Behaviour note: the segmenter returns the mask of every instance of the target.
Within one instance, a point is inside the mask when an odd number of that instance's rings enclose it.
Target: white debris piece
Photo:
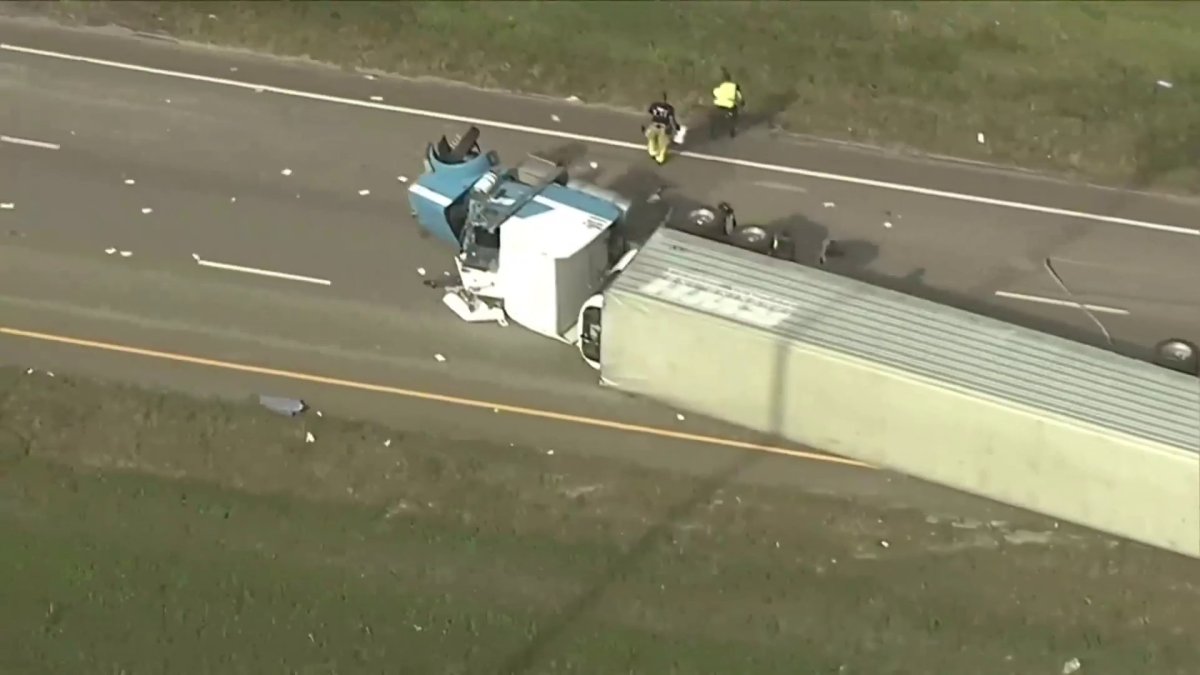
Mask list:
[[[1173,83],[1169,81],[1163,80],[1158,80],[1156,83],[1158,87],[1169,89],[1173,88]]]
[[[578,96],[572,95],[568,97],[565,99],[569,102],[577,103],[582,101]]]
[[[391,443],[392,442],[390,438],[388,439],[386,439],[383,445],[386,447],[390,447]]]
[[[214,14],[209,14],[208,13],[207,18],[211,20],[216,20],[218,17]]]
[[[440,363],[446,361],[446,357],[445,357],[441,354],[439,353],[434,355],[435,360],[436,360]]]
[[[888,229],[892,228],[894,224],[890,221],[884,221],[883,226]]]
[[[357,192],[361,196],[366,196],[370,194],[370,190],[366,189],[362,189]]]
[[[323,413],[319,410],[316,410],[315,413],[317,417],[323,417]]]
[[[555,451],[552,449],[548,449],[546,452],[547,455],[551,455],[551,456],[555,454]]]
[[[382,96],[379,96],[375,95],[377,96],[372,96],[371,95],[370,100],[378,102],[382,102],[384,100]]]
[[[125,185],[134,185],[136,181],[133,179],[125,179],[124,182]]]
[[[105,249],[105,253],[108,255],[112,255],[116,253],[117,249],[110,247]]]
[[[421,276],[425,276],[426,272],[425,268],[421,267],[417,268],[417,273]]]
[[[835,208],[836,206],[835,202],[830,201],[826,201],[822,204],[824,208]]]
[[[890,547],[890,543],[886,540],[881,540],[878,544],[885,549]]]
[[[1078,658],[1072,658],[1064,663],[1062,670],[1063,675],[1070,675],[1081,669],[1081,664]]]
[[[285,168],[281,171],[281,175],[285,176],[289,176],[292,174],[292,170],[289,168]]]
[[[236,203],[237,199],[236,197],[230,197],[230,203]]]
[[[0,209],[7,210],[12,210],[16,207],[14,203],[0,203]]]
[[[408,182],[408,178],[402,175],[397,177],[397,180],[402,183],[406,183]]]
[[[33,373],[34,371],[34,369],[33,368],[29,368],[24,372],[28,375]]]
[[[552,121],[557,122],[561,122],[561,118],[556,114],[552,114],[551,117]]]
[[[132,252],[127,250],[122,250],[118,252],[121,257],[127,258],[132,256]]]
[[[374,80],[376,79],[374,75],[368,74],[364,74],[363,77],[368,80]]]
[[[169,99],[165,99],[165,101],[168,105],[169,104],[172,102],[171,99],[167,98]]]
[[[676,414],[676,419],[679,421],[683,421],[686,419],[684,415],[679,413]]]
[[[977,143],[982,144],[986,143],[986,139],[984,133],[980,131],[977,135]]]
[[[149,207],[144,207],[141,209],[141,213],[145,215],[151,214],[153,211],[153,209]]]
[[[310,444],[315,442],[315,436],[310,432],[306,432],[305,442]]]
[[[47,375],[52,378],[56,377],[55,376],[53,372],[51,371],[47,371]]]
[[[591,169],[598,169],[599,165],[598,166],[598,162],[592,161],[589,165]]]

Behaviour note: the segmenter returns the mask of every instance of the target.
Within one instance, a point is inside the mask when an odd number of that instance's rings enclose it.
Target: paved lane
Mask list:
[[[2,86],[12,104],[3,114],[6,135],[58,143],[61,151],[5,146],[17,169],[8,191],[22,196],[22,209],[46,235],[106,248],[113,237],[135,242],[147,253],[190,255],[330,279],[337,290],[378,298],[411,293],[416,268],[445,269],[445,252],[413,236],[399,177],[415,175],[424,142],[461,127],[455,123],[32,56],[8,53]],[[1144,357],[1148,345],[1168,335],[1199,336],[1200,311],[1179,291],[1200,278],[1194,262],[1200,250],[1200,237],[1169,234],[726,165],[682,159],[660,171],[649,170],[634,151],[492,129],[483,141],[513,160],[532,149],[571,158],[576,167],[629,193],[642,193],[663,182],[688,199],[733,201],[744,219],[771,223],[792,232],[807,260],[825,235],[851,241],[836,270],[1099,344],[1102,337],[1086,316],[1070,308],[1018,299],[1027,296],[1063,297],[1042,264],[1050,256],[1078,300],[1123,309],[1105,323],[1121,350]],[[160,45],[109,39],[106,57],[156,59],[173,54],[170,66],[214,73],[218,67],[255,83],[289,75],[294,67],[259,61],[228,67],[228,58],[166,51]],[[1141,203],[1149,215],[1180,208],[1180,202],[1094,189],[1091,210],[1144,217],[1128,208]],[[337,88],[369,86],[386,100],[402,98],[377,80],[319,70],[309,85]],[[79,227],[70,210],[87,201],[92,227]],[[485,97],[473,114],[512,113],[512,106],[489,105]],[[975,170],[984,191],[996,182]],[[461,89],[455,111],[467,108]]]
[[[705,420],[676,421],[674,412],[600,389],[572,350],[515,329],[462,324],[440,306],[437,292],[422,286],[418,268],[437,279],[451,265],[447,250],[417,235],[399,178],[415,176],[424,144],[460,123],[3,51],[0,63],[0,134],[59,145],[59,149],[0,143],[0,201],[15,205],[0,214],[5,240],[0,252],[0,307],[7,325],[539,407],[735,437],[741,432]],[[733,201],[743,219],[789,228],[807,256],[827,233],[848,243],[836,270],[1094,340],[1096,330],[1078,311],[995,296],[996,291],[1058,297],[1041,263],[1048,256],[1080,300],[1127,310],[1102,317],[1123,348],[1135,352],[1168,333],[1200,338],[1200,311],[1186,289],[1197,287],[1198,238],[709,161],[681,159],[660,170],[647,167],[639,152],[601,143],[581,144],[522,131],[485,129],[483,143],[513,162],[529,150],[557,153],[604,184],[638,195],[666,183],[680,199]],[[0,22],[1,40],[368,100],[372,96],[445,111],[619,137],[630,117],[556,102],[503,98],[453,87],[382,79],[207,50],[184,50],[153,43],[70,32],[23,28]],[[752,133],[735,144],[705,150],[781,162],[784,148],[794,166],[817,161],[813,148],[865,176],[928,181],[943,190],[972,175],[980,195],[1060,199],[1059,205],[1178,225],[1191,221],[1197,209],[1186,201],[1092,189],[985,169],[950,170],[946,164],[873,157],[856,150],[782,144]],[[539,428],[416,405],[427,422],[469,433],[539,436]],[[110,374],[131,369],[128,360],[112,357],[89,359],[7,338],[0,342],[11,358],[71,359]],[[328,287],[196,267],[193,253],[206,259],[328,279]],[[648,455],[659,447],[562,430],[562,438],[606,452]],[[206,382],[202,388],[225,388],[200,376],[142,365],[135,376]],[[663,449],[660,461],[706,466],[723,456],[715,451],[702,460]],[[109,247],[133,251],[130,258],[104,254]]]

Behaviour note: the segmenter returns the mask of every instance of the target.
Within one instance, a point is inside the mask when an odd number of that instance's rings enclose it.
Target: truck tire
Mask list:
[[[758,226],[751,225],[740,227],[730,235],[730,242],[741,248],[758,253],[770,255],[775,248],[775,236],[766,229]]]

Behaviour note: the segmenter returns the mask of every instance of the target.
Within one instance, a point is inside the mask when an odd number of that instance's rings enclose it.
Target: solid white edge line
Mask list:
[[[330,280],[286,273],[207,260],[193,254],[193,258],[199,266],[269,277],[327,286],[333,285]]]
[[[4,135],[0,135],[0,142],[52,150],[58,150],[62,147],[58,144],[41,141],[8,136]]]
[[[1044,304],[1076,308],[1080,308],[1081,304],[1071,301],[1032,295],[1023,294],[1004,291],[995,291],[995,296]],[[1082,304],[1083,308],[1096,312],[1120,315],[1130,315],[1129,311],[1124,309],[1090,304]]]
[[[628,149],[643,150],[642,144],[549,129],[534,127],[347,98],[182,72],[0,43],[0,50],[188,80],[313,100],[455,122]],[[685,151],[677,155],[693,159],[773,172],[979,204],[1185,235],[1200,236],[1200,229],[1191,228],[1024,203],[863,178]]]

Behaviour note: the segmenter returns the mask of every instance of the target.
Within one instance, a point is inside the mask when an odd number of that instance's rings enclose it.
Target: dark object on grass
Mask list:
[[[260,395],[259,400],[260,404],[273,412],[290,417],[294,417],[308,410],[308,406],[303,400],[283,397]]]

